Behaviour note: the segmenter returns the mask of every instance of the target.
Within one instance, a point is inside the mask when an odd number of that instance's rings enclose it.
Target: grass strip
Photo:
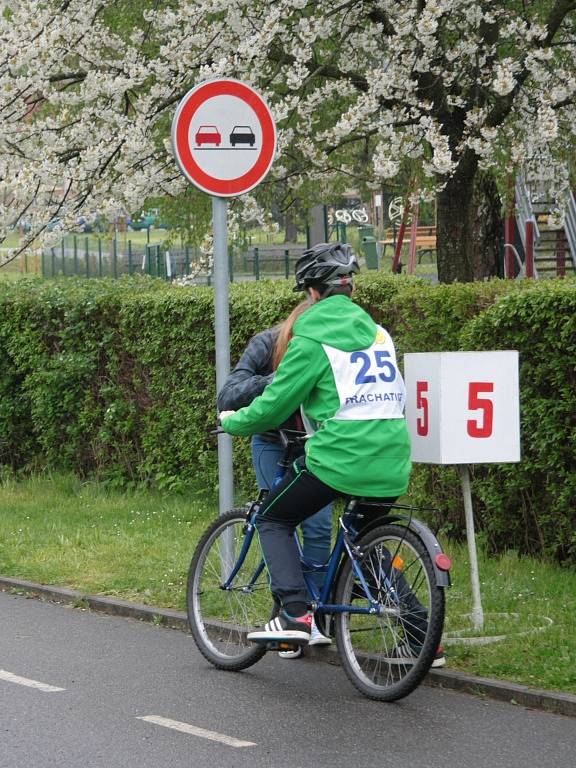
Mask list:
[[[143,492],[121,493],[95,483],[83,483],[73,476],[54,475],[27,479],[20,482],[5,480],[0,485],[0,573],[41,583],[71,587],[85,592],[119,597],[168,608],[184,609],[186,572],[196,542],[209,521],[217,512],[215,505],[201,500]]]
[[[166,608],[184,610],[186,573],[197,540],[217,512],[216,502],[199,495],[187,497],[138,491],[121,493],[94,482],[82,482],[73,476],[56,474],[17,480],[8,476],[0,480],[0,575],[68,587],[88,593],[112,596]],[[480,546],[479,561],[485,624],[481,637],[492,638],[504,635],[505,639],[480,645],[468,643],[479,634],[472,629],[469,614],[471,604],[467,548],[450,542],[445,547],[455,563],[452,572],[453,586],[447,593],[446,648],[450,667],[478,676],[502,678],[533,687],[576,693],[576,573],[557,565],[509,552],[499,557],[489,557]]]

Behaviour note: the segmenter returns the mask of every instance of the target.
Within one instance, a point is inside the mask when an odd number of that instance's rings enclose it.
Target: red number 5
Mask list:
[[[481,421],[471,419],[467,421],[467,431],[469,436],[475,438],[486,438],[492,436],[493,426],[493,403],[491,399],[478,397],[483,393],[493,393],[495,384],[487,382],[471,382],[469,385],[469,390],[468,407],[470,411],[479,410],[483,411],[483,416]]]
[[[417,430],[417,434],[420,436],[427,436],[429,428],[428,399],[424,393],[428,393],[428,382],[424,381],[416,381],[416,402],[417,408],[422,410],[422,418],[417,418],[416,424]]]

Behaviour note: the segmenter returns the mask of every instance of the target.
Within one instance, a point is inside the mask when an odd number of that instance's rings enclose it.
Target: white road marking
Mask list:
[[[169,719],[160,716],[150,715],[136,718],[142,720],[185,733],[225,744],[232,747],[238,748],[243,747],[256,746],[255,742],[245,741],[223,734],[207,730],[190,724]]]
[[[54,686],[30,679],[15,675],[7,671],[0,669],[0,679],[17,684],[37,689],[46,692],[60,692],[66,690],[63,688]]]

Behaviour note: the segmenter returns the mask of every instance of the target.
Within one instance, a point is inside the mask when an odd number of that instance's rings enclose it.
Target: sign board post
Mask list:
[[[414,462],[458,465],[464,502],[473,599],[472,620],[475,629],[483,629],[483,619],[468,465],[476,463],[503,463],[520,461],[518,351],[490,351],[486,352],[455,352],[406,354],[404,358],[406,387],[406,419],[412,442],[412,458]]]
[[[220,78],[201,83],[190,90],[179,103],[172,124],[172,143],[174,154],[181,171],[196,187],[212,196],[213,230],[216,375],[217,389],[221,388],[230,371],[229,318],[229,276],[227,230],[227,198],[244,194],[259,184],[266,175],[273,161],[276,147],[276,129],[270,109],[260,94],[249,85],[231,78]],[[218,440],[219,484],[219,508],[221,515],[233,507],[233,469],[231,436],[220,434]]]
[[[229,270],[227,252],[227,200],[213,196],[212,201],[213,233],[213,274],[215,313],[215,342],[216,386],[218,392],[222,388],[230,370],[229,294]],[[233,488],[233,462],[232,439],[230,435],[218,434],[219,513],[223,514],[234,507]]]

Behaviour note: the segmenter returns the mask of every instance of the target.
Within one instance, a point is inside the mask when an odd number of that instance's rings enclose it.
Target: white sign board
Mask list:
[[[406,392],[406,417],[412,443],[412,461],[422,463],[447,464],[503,463],[520,461],[518,351],[474,352],[411,353],[404,356]]]
[[[240,195],[255,187],[266,175],[273,161],[276,145],[276,128],[271,112],[263,97],[249,85],[231,78],[221,78],[203,83],[192,89],[181,101],[175,114],[172,129],[172,142],[176,159],[183,173],[200,189],[214,196],[227,197]]]

